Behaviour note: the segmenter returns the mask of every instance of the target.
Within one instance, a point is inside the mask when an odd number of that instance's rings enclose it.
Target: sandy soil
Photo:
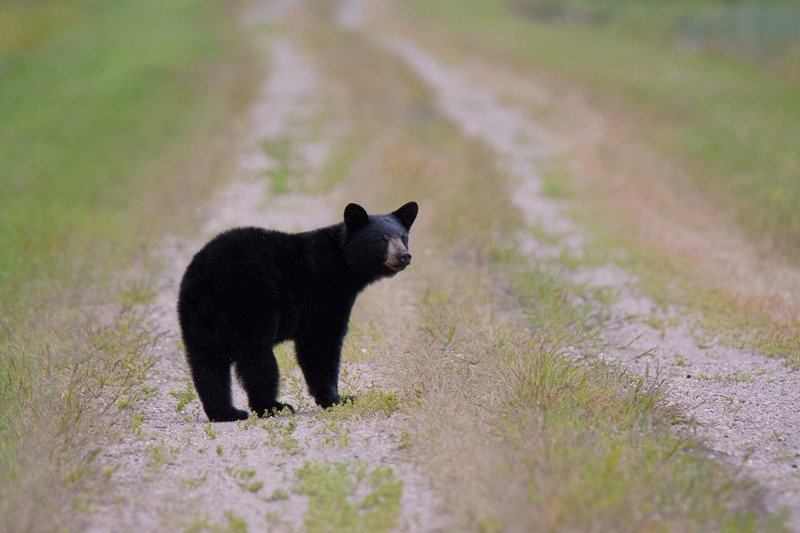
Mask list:
[[[321,76],[289,38],[274,33],[263,41],[271,56],[271,72],[251,113],[252,141],[241,154],[239,176],[207,206],[208,225],[204,235],[192,244],[168,239],[160,254],[167,266],[153,310],[153,328],[163,333],[157,347],[157,369],[148,385],[158,391],[142,404],[141,433],[123,438],[101,460],[112,469],[112,489],[90,518],[90,531],[170,531],[202,521],[225,525],[229,510],[245,520],[252,530],[301,530],[308,498],[292,491],[295,473],[306,461],[364,462],[370,466],[390,466],[404,483],[400,528],[415,531],[436,529],[446,525],[428,482],[401,445],[402,420],[399,414],[351,421],[348,447],[328,444],[330,435],[301,387],[292,388],[283,396],[300,409],[291,433],[297,445],[265,444],[272,436],[262,427],[208,423],[195,400],[180,413],[176,412],[177,398],[169,392],[186,389],[187,377],[174,309],[178,281],[190,257],[208,237],[225,228],[245,224],[288,230],[308,229],[337,221],[342,204],[337,191],[319,195],[298,192],[271,196],[263,173],[275,164],[260,148],[266,139],[295,138],[309,176],[319,172],[334,139],[347,127],[341,124],[325,124],[323,136],[309,132],[311,119],[320,115]],[[724,346],[699,334],[695,318],[659,308],[641,292],[637,278],[611,265],[581,268],[567,275],[590,286],[607,288],[617,295],[610,307],[597,308],[608,316],[598,346],[606,359],[619,361],[635,373],[664,379],[670,399],[698,421],[697,432],[713,455],[738,467],[766,487],[770,511],[786,506],[794,511],[790,526],[800,532],[800,374],[786,369],[780,361]],[[519,244],[538,261],[558,256],[564,248],[578,258],[588,237],[565,213],[566,204],[543,197],[536,166],[554,152],[546,132],[522,110],[505,104],[463,68],[446,66],[411,41],[374,33],[378,45],[403,59],[435,93],[440,110],[467,134],[483,140],[496,151],[501,165],[518,181],[515,200],[526,215],[528,224],[560,237],[557,245],[544,244],[522,235]],[[260,2],[244,22],[255,25],[276,24],[293,1]],[[339,12],[339,24],[353,31],[364,31],[363,2],[347,1]],[[379,370],[367,364],[354,364],[349,372],[358,387],[382,382]],[[253,471],[252,479],[264,482],[260,491],[243,489],[240,472]],[[240,390],[235,397],[239,407],[247,404]]]

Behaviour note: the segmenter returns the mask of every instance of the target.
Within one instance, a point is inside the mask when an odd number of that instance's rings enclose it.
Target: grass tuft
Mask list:
[[[390,467],[377,467],[371,470],[365,463],[353,464],[327,462],[306,462],[296,473],[296,492],[309,496],[309,508],[304,520],[304,526],[308,532],[331,531],[390,531],[395,528],[399,515],[403,484]]]

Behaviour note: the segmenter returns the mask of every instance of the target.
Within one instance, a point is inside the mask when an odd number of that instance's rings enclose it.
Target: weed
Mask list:
[[[323,421],[322,430],[323,435],[322,444],[324,446],[335,446],[340,448],[348,446],[350,442],[349,436],[350,434],[350,426],[343,423],[339,420],[331,420]]]
[[[185,388],[181,390],[170,390],[169,395],[178,400],[178,401],[175,407],[176,412],[182,412],[187,404],[197,399],[197,394],[191,381],[187,379]]]
[[[756,382],[756,379],[751,372],[745,372],[741,370],[735,370],[734,372],[726,374],[717,373],[713,378],[714,381],[725,383],[752,383]]]
[[[228,522],[227,526],[227,530],[231,533],[247,533],[247,521],[243,518],[231,510],[229,508],[225,513],[225,518]]]
[[[190,478],[183,481],[183,483],[187,488],[191,489],[195,489],[204,485],[207,481],[208,475],[207,469],[199,478]]]
[[[122,463],[118,463],[114,465],[109,467],[103,467],[102,472],[103,476],[110,479],[113,475],[116,471],[117,472],[122,465]]]
[[[251,413],[251,414],[246,420],[242,421],[240,420],[236,422],[237,426],[245,430],[248,430],[253,427],[261,427],[261,418],[256,415],[255,413]]]
[[[142,425],[144,421],[145,417],[144,413],[140,413],[135,415],[132,421],[132,428],[135,434],[141,434],[142,429]]]
[[[277,488],[264,500],[268,502],[273,502],[287,500],[290,496],[288,492],[280,488]]]
[[[304,519],[304,526],[309,532],[326,531],[390,531],[395,527],[399,514],[403,483],[394,474],[391,468],[376,468],[370,471],[365,463],[348,464],[324,462],[320,463],[307,462],[296,473],[297,478],[295,490],[310,497],[308,511]]]
[[[367,417],[377,415],[387,417],[400,409],[400,401],[396,392],[392,391],[383,391],[372,384],[365,390],[361,391],[357,390],[354,401],[345,401],[321,412],[316,415],[319,417],[331,421],[343,421],[353,416],[360,417]]]
[[[268,437],[264,444],[271,447],[279,449],[289,455],[298,455],[303,453],[303,448],[299,440],[292,435],[297,426],[297,419],[293,417],[280,418],[282,417],[273,417],[264,420],[261,427],[267,432]]]
[[[228,473],[232,476],[239,487],[244,490],[255,493],[259,491],[264,486],[264,482],[260,480],[255,480],[253,479],[256,474],[256,471],[252,469],[236,469],[232,467],[227,467]]]
[[[292,530],[292,524],[289,524],[283,520],[283,515],[286,514],[279,511],[269,511],[265,513],[265,521],[266,521],[268,530],[271,531]]]
[[[204,427],[204,431],[207,436],[211,439],[215,439],[219,432],[219,430],[213,428],[211,423],[210,422],[205,426]]]
[[[164,445],[156,444],[148,447],[148,453],[149,463],[153,466],[159,466],[169,461],[170,456],[163,446]]]

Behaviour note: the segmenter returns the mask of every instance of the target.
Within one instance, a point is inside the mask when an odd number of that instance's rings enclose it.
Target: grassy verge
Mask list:
[[[758,495],[732,471],[707,459],[690,438],[674,428],[681,416],[664,408],[658,388],[601,363],[585,366],[570,359],[566,347],[590,350],[593,321],[586,311],[571,304],[583,289],[570,285],[508,251],[521,224],[493,155],[484,145],[463,137],[437,114],[426,88],[401,64],[354,35],[343,35],[313,24],[308,30],[327,70],[336,82],[342,111],[370,140],[345,185],[355,201],[389,207],[414,197],[422,207],[412,232],[413,268],[400,279],[364,295],[354,315],[359,331],[378,331],[380,337],[371,341],[401,392],[401,406],[410,417],[407,445],[439,487],[449,513],[461,528],[488,531],[508,529],[551,530],[557,529],[730,530],[780,529],[780,519],[761,516]],[[317,3],[319,19],[330,16],[323,3]],[[404,309],[400,320],[386,310]]]
[[[241,44],[229,40],[230,13],[204,0],[115,4],[90,0],[69,3],[44,0],[33,2],[8,2],[0,6],[0,66],[0,160],[0,313],[0,529],[8,531],[68,528],[98,486],[98,474],[92,462],[118,417],[110,416],[146,393],[138,387],[150,364],[148,351],[153,339],[142,329],[143,318],[134,308],[152,296],[146,250],[159,236],[192,219],[190,200],[201,197],[218,176],[221,148],[214,132],[246,98],[251,86],[243,68],[250,58]]]
[[[437,34],[444,30],[461,46],[476,52],[497,54],[522,69],[534,66],[589,88],[614,113],[635,118],[638,134],[654,146],[682,160],[692,182],[732,213],[744,229],[758,240],[770,242],[788,256],[798,260],[800,221],[796,207],[800,201],[800,186],[796,178],[800,162],[800,103],[798,81],[798,8],[795,3],[724,2],[687,0],[680,2],[633,2],[625,0],[556,3],[542,0],[518,0],[507,2],[406,2],[402,4],[417,22],[435,24]],[[771,25],[763,22],[774,19],[783,23]],[[764,55],[773,61],[755,60]]]

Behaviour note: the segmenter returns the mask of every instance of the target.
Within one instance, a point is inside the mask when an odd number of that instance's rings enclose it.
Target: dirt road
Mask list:
[[[609,314],[600,333],[600,356],[610,361],[619,361],[634,374],[652,376],[665,382],[669,399],[699,423],[697,431],[712,456],[741,468],[743,475],[755,477],[769,492],[768,507],[773,513],[785,507],[793,513],[790,523],[793,530],[800,530],[800,372],[789,369],[781,360],[725,345],[718,340],[705,338],[697,316],[684,316],[676,309],[663,310],[639,288],[639,280],[611,263],[598,266],[583,266],[566,275],[575,282],[612,291],[617,296],[611,304],[596,302],[597,311]],[[377,35],[376,39],[386,49],[403,58],[435,92],[440,110],[467,134],[481,139],[496,151],[504,168],[517,179],[518,187],[515,200],[526,216],[528,225],[558,238],[555,243],[544,244],[531,238],[523,238],[522,244],[536,261],[565,256],[581,258],[584,244],[589,237],[566,215],[568,204],[542,196],[542,184],[536,173],[547,159],[556,155],[548,145],[546,132],[520,110],[501,103],[464,68],[446,66],[409,40]]]
[[[237,424],[209,424],[190,390],[174,311],[178,281],[192,253],[219,230],[238,225],[255,225],[290,231],[306,229],[337,222],[346,200],[338,189],[324,190],[314,186],[336,140],[348,132],[348,125],[330,117],[324,106],[325,78],[299,45],[278,28],[295,1],[258,2],[242,21],[246,27],[267,29],[261,37],[270,57],[269,75],[251,112],[251,142],[241,152],[238,176],[207,207],[208,226],[195,242],[166,241],[160,255],[166,266],[152,311],[153,330],[162,333],[156,349],[157,365],[150,383],[153,396],[143,402],[135,430],[124,437],[103,457],[113,487],[89,516],[91,531],[203,529],[304,530],[313,522],[310,501],[318,495],[302,486],[311,467],[339,469],[352,487],[351,505],[368,513],[371,500],[377,513],[396,517],[397,529],[417,531],[447,529],[448,519],[432,486],[403,442],[403,415],[388,408],[349,417],[344,424],[322,416],[307,395],[296,367],[284,373],[283,398],[300,409],[296,416]],[[800,532],[800,376],[775,360],[725,346],[700,335],[695,318],[659,308],[641,291],[637,278],[612,265],[584,266],[565,273],[575,282],[608,289],[616,295],[612,302],[591,302],[608,316],[596,344],[605,359],[621,361],[632,373],[654,375],[665,381],[670,399],[699,422],[697,431],[713,456],[742,468],[743,475],[752,476],[768,490],[770,511],[786,506],[795,511],[790,526]],[[537,168],[542,159],[555,156],[542,129],[521,110],[504,104],[466,70],[446,65],[406,38],[372,33],[375,45],[404,61],[434,93],[439,111],[464,132],[487,143],[518,186],[514,197],[528,224],[558,238],[544,243],[525,235],[519,245],[537,261],[553,261],[565,252],[580,258],[588,234],[566,215],[566,204],[543,196]],[[384,392],[388,390],[379,362],[368,358],[348,364],[342,379],[350,390]],[[274,194],[275,180],[264,179],[280,169],[281,157],[263,148],[291,140],[291,166],[280,194]],[[338,22],[350,31],[367,32],[362,2],[343,2]],[[364,297],[369,301],[403,301],[403,281],[401,275]],[[399,504],[392,508],[391,486],[403,482]],[[239,407],[247,404],[239,389],[234,398]],[[282,365],[291,360],[290,351],[281,356]]]

